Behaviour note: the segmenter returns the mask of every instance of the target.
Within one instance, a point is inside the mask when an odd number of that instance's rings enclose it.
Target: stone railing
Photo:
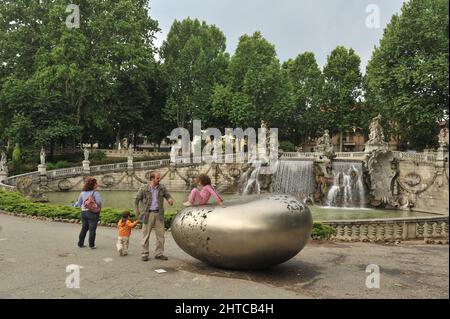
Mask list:
[[[319,157],[320,156],[324,155],[323,154],[315,152],[283,152],[281,158],[282,159],[310,159],[312,160]]]
[[[133,167],[139,169],[154,168],[166,166],[170,165],[170,159],[165,159],[163,160],[148,161],[142,162],[135,162],[133,163]]]
[[[311,159],[313,160],[320,157],[325,155],[323,153],[315,152],[283,152],[281,158],[282,159]],[[353,159],[360,160],[364,159],[367,154],[363,152],[336,152],[335,154],[337,159]]]
[[[362,159],[366,157],[367,155],[367,153],[363,152],[335,152],[336,158],[355,158]]]
[[[60,169],[48,171],[46,174],[48,178],[53,179],[61,177],[74,176],[79,175],[83,172],[83,168],[81,167],[73,167],[75,168]]]
[[[436,160],[437,154],[435,153],[418,153],[406,152],[392,151],[393,155],[395,159],[400,160],[398,161],[407,160],[417,162],[435,162]]]
[[[10,177],[5,179],[0,185],[0,186],[10,188],[15,188],[17,185],[17,181],[24,178],[31,178],[33,183],[39,181],[39,173],[37,172],[30,172],[32,173],[28,173],[12,176]]]
[[[116,163],[114,164],[109,164],[93,166],[90,167],[90,172],[92,173],[96,173],[111,172],[125,170],[127,167],[127,163]]]
[[[417,239],[432,240],[438,238],[448,240],[449,234],[449,215],[445,216],[422,217],[410,218],[378,219],[365,220],[327,221],[322,223],[336,229],[336,234],[333,238],[338,240],[351,241],[395,241],[411,239]]]
[[[128,155],[128,150],[125,149],[121,150],[100,149],[99,149],[99,151],[101,151],[105,153],[107,157],[127,157]],[[170,154],[166,152],[161,152],[141,151],[133,151],[133,157],[142,157],[163,156],[167,156]]]

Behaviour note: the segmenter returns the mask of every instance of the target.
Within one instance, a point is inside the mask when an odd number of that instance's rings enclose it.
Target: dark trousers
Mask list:
[[[81,214],[82,228],[79,235],[79,239],[78,246],[83,246],[87,232],[89,231],[89,247],[94,247],[95,245],[96,232],[97,226],[99,219],[99,214],[88,211],[83,211]]]

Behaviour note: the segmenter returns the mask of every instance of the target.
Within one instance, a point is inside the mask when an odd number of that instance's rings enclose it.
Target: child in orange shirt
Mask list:
[[[129,238],[131,234],[131,229],[135,227],[137,225],[138,221],[131,222],[129,219],[130,215],[130,211],[126,211],[122,213],[122,218],[118,223],[118,234],[117,249],[120,255],[121,256],[125,256],[129,253],[127,253],[129,242]]]

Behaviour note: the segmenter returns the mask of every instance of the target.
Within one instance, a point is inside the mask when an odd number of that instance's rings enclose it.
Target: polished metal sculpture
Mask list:
[[[193,257],[215,266],[231,269],[261,269],[285,262],[299,253],[309,240],[312,228],[312,217],[309,209],[292,196],[268,194],[264,195],[243,196],[227,202],[225,207],[214,205],[192,206],[185,208],[177,214],[172,223],[171,229],[173,237],[180,248]]]

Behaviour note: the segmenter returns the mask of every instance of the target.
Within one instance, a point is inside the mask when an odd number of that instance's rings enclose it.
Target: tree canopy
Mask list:
[[[216,127],[222,130],[227,127],[258,128],[263,120],[269,127],[279,127],[279,137],[285,144],[296,145],[316,136],[326,129],[342,133],[356,129],[367,129],[372,117],[381,113],[387,137],[395,137],[411,148],[419,149],[436,145],[437,121],[448,120],[449,89],[448,50],[449,41],[448,20],[448,0],[411,0],[403,5],[401,13],[393,16],[378,46],[374,50],[365,75],[361,74],[359,57],[353,49],[339,46],[329,53],[325,67],[319,67],[313,52],[304,52],[282,63],[278,59],[275,46],[264,38],[261,32],[242,35],[235,51],[231,54],[226,52],[226,37],[218,27],[196,19],[175,20],[160,50],[154,45],[155,35],[159,30],[158,22],[150,16],[149,0],[78,0],[81,14],[80,28],[67,28],[67,2],[62,0],[44,1],[0,1],[0,145],[18,146],[23,155],[30,149],[36,150],[43,146],[52,151],[54,147],[98,142],[102,147],[111,147],[125,136],[135,145],[139,143],[139,137],[146,136],[149,141],[158,143],[176,127],[190,128],[193,119],[201,119],[203,127]]]
[[[402,143],[412,148],[419,149],[436,145],[438,127],[436,122],[448,119],[449,91],[449,4],[447,0],[412,0],[405,2],[399,15],[394,15],[385,30],[379,46],[375,49],[368,65],[365,80],[365,85],[367,92],[367,104],[372,114],[382,114],[388,136],[398,137]]]

